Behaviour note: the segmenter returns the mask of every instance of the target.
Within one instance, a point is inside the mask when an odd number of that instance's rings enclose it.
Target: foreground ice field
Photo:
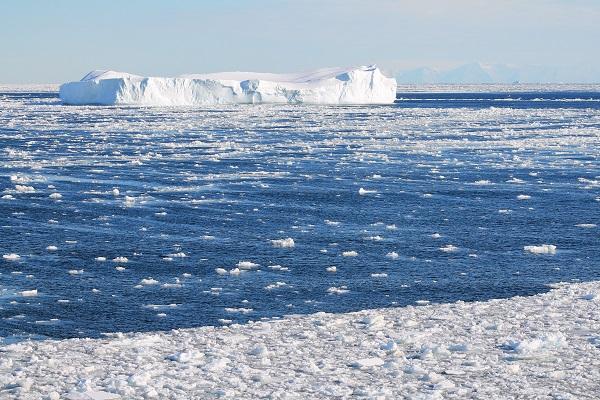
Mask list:
[[[560,284],[546,294],[482,302],[414,306],[339,314],[320,313],[218,328],[208,327],[159,333],[116,335],[106,339],[74,339],[59,341],[25,342],[0,347],[0,398],[30,399],[195,398],[324,398],[347,397],[383,398],[576,399],[597,398],[600,391],[600,281],[586,283]]]

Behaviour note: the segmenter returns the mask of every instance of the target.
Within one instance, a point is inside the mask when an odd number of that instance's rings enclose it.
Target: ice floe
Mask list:
[[[295,247],[295,243],[293,238],[287,238],[283,239],[279,239],[271,240],[271,244],[275,247],[282,248],[291,248]]]
[[[543,244],[541,245],[532,245],[524,246],[524,250],[531,253],[538,254],[555,254],[556,252],[557,247],[554,245],[547,244]]]

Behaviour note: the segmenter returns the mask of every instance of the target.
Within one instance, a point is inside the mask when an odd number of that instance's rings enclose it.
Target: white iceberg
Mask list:
[[[221,104],[284,103],[335,104],[392,104],[396,95],[396,79],[386,77],[376,66],[363,66],[352,68],[327,68],[305,73],[283,74],[240,72],[231,72],[184,75],[172,78],[158,77],[144,77],[127,73],[98,70],[88,73],[82,80],[63,84],[60,88],[60,97],[64,104],[131,105],[183,106]]]

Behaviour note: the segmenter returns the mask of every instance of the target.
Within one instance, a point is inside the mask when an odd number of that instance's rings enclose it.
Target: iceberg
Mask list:
[[[160,77],[145,77],[121,72],[100,70],[92,71],[79,81],[66,83],[60,86],[60,97],[63,103],[74,105],[132,105],[187,106],[220,104],[295,103],[322,104],[392,104],[396,95],[396,80],[385,76],[375,65],[350,68],[326,68],[310,72],[289,74],[233,72],[182,75],[174,78]]]

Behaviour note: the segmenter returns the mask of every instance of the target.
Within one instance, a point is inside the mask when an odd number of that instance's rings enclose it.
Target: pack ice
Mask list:
[[[331,104],[388,104],[394,101],[396,93],[396,79],[386,77],[376,66],[362,66],[353,68],[327,68],[305,73],[285,74],[240,72],[231,72],[182,75],[174,78],[158,77],[145,77],[121,72],[98,70],[89,73],[79,81],[66,83],[60,86],[60,97],[63,103],[77,105],[89,104],[108,105],[125,104],[138,105],[185,106],[219,104],[288,103]]]

